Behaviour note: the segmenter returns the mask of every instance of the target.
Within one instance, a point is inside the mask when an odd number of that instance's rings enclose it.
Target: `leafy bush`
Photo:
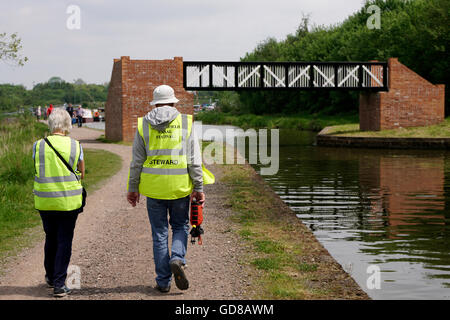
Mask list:
[[[449,78],[450,60],[446,51],[450,41],[450,23],[449,18],[450,0],[372,0],[365,2],[361,9],[341,23],[333,26],[319,26],[311,25],[308,17],[303,17],[298,28],[294,34],[290,34],[282,41],[270,38],[262,42],[251,52],[245,55],[242,61],[365,61],[373,60],[386,61],[391,57],[398,57],[401,62],[431,82],[446,85],[446,106],[448,115],[450,94]],[[243,113],[264,114],[273,114],[278,113],[295,114],[299,112],[330,114],[349,112],[357,113],[359,92],[335,91],[319,91],[315,92],[299,91],[255,91],[239,93]],[[371,13],[367,13],[367,8],[373,4],[381,8],[381,29],[369,29],[366,24]],[[313,127],[317,128],[321,125],[314,122]]]
[[[81,81],[74,83],[68,83],[58,77],[52,77],[48,82],[36,84],[31,90],[27,90],[23,85],[0,84],[0,111],[17,111],[19,106],[31,106],[70,103],[82,103],[84,107],[95,107],[100,102],[106,101],[108,89],[108,85],[90,84],[86,84]]]
[[[339,114],[331,116],[320,114],[306,114],[288,116],[280,115],[259,115],[249,114],[237,115],[227,114],[216,111],[210,111],[206,112],[201,112],[195,116],[195,120],[201,121],[205,124],[217,124],[222,125],[226,124],[240,127],[244,129],[253,128],[265,128],[294,129],[319,131],[327,126],[358,122],[358,116],[354,114]]]

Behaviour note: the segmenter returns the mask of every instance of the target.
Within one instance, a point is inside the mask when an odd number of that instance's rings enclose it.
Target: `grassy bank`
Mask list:
[[[36,237],[41,237],[42,231],[32,228],[40,224],[40,216],[34,208],[33,190],[34,172],[34,167],[32,159],[32,146],[33,142],[44,136],[48,131],[47,126],[28,117],[20,117],[0,122],[0,179],[0,260],[31,244]],[[85,149],[86,177],[84,184],[87,188],[88,192],[92,192],[105,179],[114,174],[120,169],[121,163],[120,157],[110,152]]]
[[[319,131],[328,126],[340,125],[359,121],[358,120],[358,115],[337,115],[333,116],[325,115],[307,115],[309,114],[288,116],[278,115],[255,115],[251,114],[241,115],[233,115],[216,111],[204,111],[195,115],[195,120],[201,121],[205,124],[232,125],[240,127],[244,129],[253,128],[267,128],[271,129],[275,128],[286,129],[293,129]]]
[[[325,134],[332,135],[362,137],[402,138],[450,138],[450,117],[445,119],[442,123],[436,125],[419,127],[394,129],[390,130],[372,131],[360,131],[358,123],[339,125],[328,127]]]
[[[122,165],[122,160],[119,155],[103,150],[83,148],[85,155],[85,165],[86,169],[85,179],[83,180],[83,184],[88,192],[92,192],[100,188],[105,180],[117,173],[120,169]]]
[[[131,141],[114,141],[106,139],[105,134],[103,134],[98,138],[96,140],[102,143],[109,143],[121,145],[125,145],[132,146],[133,144],[133,142]],[[89,129],[91,129],[90,127]]]
[[[253,299],[367,299],[367,296],[352,279],[318,242],[312,233],[265,183],[249,165],[217,165],[218,169],[222,171],[221,183],[225,183],[229,187],[228,204],[236,213],[232,218],[239,226],[238,234],[252,248],[243,263],[248,265],[254,270],[255,276],[251,290],[254,294]]]
[[[32,117],[21,117],[4,118],[0,123],[0,237],[0,258],[4,257],[6,253],[14,251],[18,248],[28,244],[31,238],[32,233],[28,232],[25,240],[19,240],[19,238],[27,229],[36,225],[39,221],[39,216],[34,209],[33,195],[32,194],[34,174],[34,168],[31,156],[32,143],[44,135],[48,130],[46,125],[36,122]]]

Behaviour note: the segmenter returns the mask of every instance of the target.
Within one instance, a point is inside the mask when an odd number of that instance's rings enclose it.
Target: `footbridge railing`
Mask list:
[[[388,91],[388,67],[387,62],[204,62],[184,61],[183,66],[183,84],[185,89],[194,91],[203,90],[284,90],[288,89],[303,90],[359,90]]]

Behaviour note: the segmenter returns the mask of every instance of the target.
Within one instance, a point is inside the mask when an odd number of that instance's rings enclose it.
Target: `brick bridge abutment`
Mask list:
[[[124,56],[119,59],[114,59],[113,67],[106,105],[106,118],[105,131],[106,139],[113,141],[133,141],[137,123],[137,118],[144,115],[154,107],[149,104],[153,99],[153,89],[162,84],[167,84],[174,88],[176,96],[181,101],[176,105],[181,113],[193,114],[194,95],[183,88],[183,59],[179,57],[165,60],[131,60],[129,56]],[[389,58],[388,63],[389,77],[388,81],[389,91],[385,92],[360,92],[359,109],[360,127],[362,131],[391,129],[405,127],[425,126],[441,123],[445,117],[445,84],[434,85],[423,78],[399,62],[397,58]]]

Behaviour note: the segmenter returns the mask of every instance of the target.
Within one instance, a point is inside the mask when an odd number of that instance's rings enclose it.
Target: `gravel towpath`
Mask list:
[[[186,271],[191,287],[185,291],[178,290],[173,282],[171,292],[163,295],[154,289],[155,281],[151,232],[146,209],[145,197],[134,209],[126,201],[126,182],[131,155],[131,146],[99,143],[96,140],[103,132],[84,128],[73,128],[71,136],[81,142],[83,148],[103,149],[120,155],[123,161],[121,170],[115,175],[105,182],[102,188],[89,194],[87,204],[84,211],[79,217],[76,225],[71,264],[80,268],[81,274],[81,289],[63,299],[243,299],[249,282],[249,271],[239,262],[245,249],[241,247],[236,234],[230,231],[232,227],[227,218],[232,213],[225,205],[225,186],[220,183],[220,172],[212,170],[219,182],[205,187],[206,197],[203,246],[188,244],[187,263],[188,267]],[[3,268],[0,278],[0,299],[52,299],[52,289],[47,289],[44,282],[43,253],[44,241],[40,240],[34,247],[23,250],[18,256],[10,259]],[[37,231],[43,233],[42,226]]]

